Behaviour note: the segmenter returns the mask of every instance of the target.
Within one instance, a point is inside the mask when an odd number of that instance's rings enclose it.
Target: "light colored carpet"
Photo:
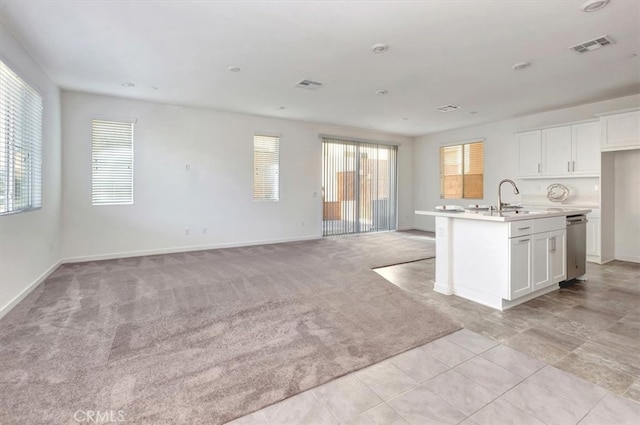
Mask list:
[[[127,424],[223,423],[343,375],[460,329],[443,315],[419,303],[372,271],[372,267],[404,262],[433,256],[434,242],[418,233],[397,232],[281,244],[63,265],[0,322],[0,423],[75,423],[75,411],[121,411]]]

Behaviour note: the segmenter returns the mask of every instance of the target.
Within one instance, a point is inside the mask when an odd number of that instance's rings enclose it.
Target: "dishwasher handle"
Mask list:
[[[566,222],[567,226],[580,224],[587,223],[588,221],[586,217],[586,216],[581,215],[583,216],[569,216],[566,218]]]

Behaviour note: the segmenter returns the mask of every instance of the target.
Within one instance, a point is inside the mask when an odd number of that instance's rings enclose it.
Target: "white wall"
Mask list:
[[[62,96],[63,114],[63,258],[72,260],[115,257],[155,252],[165,252],[210,247],[231,246],[321,237],[321,143],[318,134],[327,134],[399,143],[399,228],[411,228],[413,216],[412,187],[413,141],[409,138],[351,128],[300,122],[194,108],[182,107],[65,91]],[[134,141],[134,204],[122,206],[91,206],[91,120],[98,117],[116,119],[124,117],[136,118]],[[280,134],[280,202],[254,202],[252,198],[253,133],[257,131]],[[186,164],[190,164],[191,171],[186,171]],[[187,227],[192,234],[184,235]]]
[[[2,24],[0,24],[0,59],[23,79],[39,92],[43,99],[44,108],[43,127],[43,201],[41,210],[24,213],[0,216],[0,318],[4,315],[45,277],[51,269],[57,265],[60,257],[60,230],[61,226],[60,213],[61,140],[60,133],[60,94],[58,89]]]
[[[549,183],[556,182],[568,185],[574,195],[572,199],[573,203],[590,205],[597,202],[599,195],[595,190],[598,179],[548,179],[522,180],[517,179],[517,146],[514,133],[525,130],[585,120],[594,119],[596,114],[640,106],[640,94],[530,115],[486,124],[427,135],[415,139],[414,152],[414,202],[416,210],[430,210],[439,204],[497,204],[497,184],[504,178],[514,179],[520,188],[523,196],[515,196],[509,187],[503,187],[503,202],[521,202],[523,197],[530,199],[543,196]],[[485,139],[485,171],[484,200],[440,200],[439,159],[439,147],[446,144],[477,139]],[[415,228],[434,231],[434,218],[425,216],[415,216]]]
[[[615,152],[615,169],[614,173],[615,195],[615,258],[620,260],[640,262],[640,150],[631,150]]]

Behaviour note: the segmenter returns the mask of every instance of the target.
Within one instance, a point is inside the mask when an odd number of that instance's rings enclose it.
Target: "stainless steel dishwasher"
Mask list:
[[[566,259],[567,281],[580,277],[586,273],[586,226],[587,220],[586,215],[575,215],[567,216],[566,223]]]

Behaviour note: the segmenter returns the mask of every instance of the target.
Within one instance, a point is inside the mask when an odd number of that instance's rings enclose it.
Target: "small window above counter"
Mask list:
[[[524,179],[531,178],[586,177],[598,177],[600,173],[600,126],[599,121],[590,121],[561,126],[541,129],[518,133],[516,135],[518,146],[518,177]]]

